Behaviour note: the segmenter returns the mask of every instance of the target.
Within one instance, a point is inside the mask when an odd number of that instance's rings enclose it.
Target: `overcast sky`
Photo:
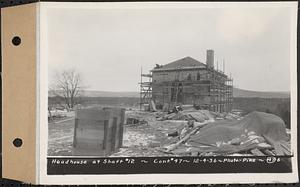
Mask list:
[[[184,57],[189,56],[202,62],[206,61],[206,49],[215,49],[215,60],[221,62],[224,58],[226,64],[225,71],[232,74],[235,86],[239,88],[258,91],[288,91],[290,87],[289,69],[290,53],[290,17],[291,19],[290,8],[243,8],[236,6],[236,8],[194,8],[163,8],[159,9],[153,8],[133,9],[101,9],[95,8],[91,9],[77,6],[79,8],[59,8],[49,9],[47,15],[47,30],[49,73],[49,78],[51,83],[56,72],[63,69],[75,69],[81,73],[85,84],[89,90],[114,91],[139,91],[139,86],[141,65],[145,73],[158,64],[165,64]]]

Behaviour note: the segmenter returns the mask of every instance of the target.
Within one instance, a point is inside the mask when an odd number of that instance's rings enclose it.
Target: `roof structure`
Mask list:
[[[206,64],[205,64],[190,57],[187,57],[180,59],[167,64],[162,66],[163,67],[155,68],[151,71],[158,71],[171,70],[182,69],[199,68],[206,68]]]

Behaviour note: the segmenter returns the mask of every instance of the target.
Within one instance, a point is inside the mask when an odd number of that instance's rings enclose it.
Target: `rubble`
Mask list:
[[[169,155],[178,156],[206,156],[229,155],[254,155],[258,156],[265,155],[291,155],[288,144],[289,138],[285,128],[284,122],[277,116],[260,112],[253,112],[244,117],[238,114],[228,113],[230,114],[222,114],[205,110],[198,110],[191,106],[182,106],[171,112],[155,112],[129,111],[128,116],[146,120],[149,124],[150,133],[142,127],[145,133],[144,137],[148,137],[152,133],[161,138],[153,137],[153,139],[148,139],[148,143],[143,145],[143,151],[155,148],[155,154]],[[139,142],[138,139],[133,141]]]
[[[199,109],[198,110],[193,106],[181,106],[171,112],[165,111],[159,111],[154,112],[132,109],[125,111],[125,119],[123,145],[118,152],[112,154],[111,157],[127,156],[134,157],[151,156],[155,157],[164,156],[219,156],[254,155],[258,156],[265,155],[291,155],[290,144],[290,131],[286,129],[283,121],[278,117],[274,115],[260,112],[253,112],[245,116],[241,116],[240,113],[231,113],[225,114]],[[51,136],[49,146],[50,150],[48,154],[52,156],[59,155],[72,155],[73,130],[74,120],[70,112],[69,121],[61,120],[50,125]],[[58,136],[59,132],[63,131],[66,136]],[[60,142],[58,146],[57,142]]]
[[[242,119],[242,116],[238,114],[231,113],[227,113],[229,114],[226,114],[225,118],[228,119],[235,119],[239,120]]]
[[[285,126],[282,120],[277,116],[260,112],[252,112],[244,118],[240,120],[231,120],[225,119],[221,121],[217,121],[212,123],[203,123],[202,126],[195,126],[191,132],[175,143],[164,147],[165,151],[173,154],[198,155],[228,155],[236,153],[242,153],[246,154],[250,153],[257,156],[265,155],[289,155],[291,154],[288,143],[288,136],[285,130]]]
[[[134,118],[130,118],[130,117],[126,119],[126,121],[125,125],[139,125],[148,124],[148,122],[147,121]]]
[[[182,110],[184,111],[179,111],[175,113],[175,112],[168,114],[165,115],[157,119],[158,120],[162,121],[167,120],[193,120],[197,122],[203,122],[206,120],[214,120],[213,115],[211,115],[209,111],[205,110]]]

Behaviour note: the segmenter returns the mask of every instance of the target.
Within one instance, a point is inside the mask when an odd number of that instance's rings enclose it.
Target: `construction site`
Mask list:
[[[186,57],[165,65],[158,65],[148,74],[141,73],[140,94],[140,102],[141,108],[150,103],[154,103],[157,108],[167,110],[179,105],[194,105],[204,109],[216,112],[229,112],[232,110],[233,102],[233,79],[224,73],[225,71],[225,64],[223,61],[223,71],[219,70],[214,67],[214,51],[210,49],[206,54],[206,64],[200,62],[190,57]]]
[[[102,156],[109,157],[186,156],[216,156],[220,155],[247,156],[259,156],[292,155],[290,144],[290,132],[285,123],[281,118],[273,114],[255,111],[247,114],[233,108],[233,78],[225,74],[225,62],[221,71],[215,66],[214,51],[209,49],[206,54],[206,63],[200,62],[190,57],[186,57],[164,65],[157,64],[148,74],[141,72],[140,89],[140,95],[138,107],[127,107],[103,105],[78,106],[75,110],[59,113],[62,117],[58,119],[49,119],[49,132],[48,155],[53,156]]]

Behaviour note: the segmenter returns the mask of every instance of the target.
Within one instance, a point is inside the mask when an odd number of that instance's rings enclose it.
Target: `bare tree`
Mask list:
[[[73,69],[74,70],[65,70],[60,73],[59,72],[55,78],[55,81],[52,89],[51,90],[52,94],[63,97],[63,98],[68,109],[73,109],[76,104],[77,104],[76,101],[80,95],[80,94],[82,90],[82,82],[80,74]]]

